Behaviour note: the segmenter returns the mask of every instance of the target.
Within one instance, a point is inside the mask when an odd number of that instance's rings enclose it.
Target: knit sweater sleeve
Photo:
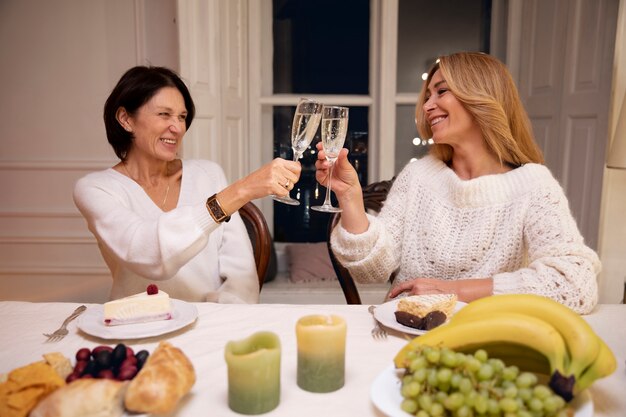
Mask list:
[[[331,235],[331,244],[334,253],[340,263],[349,270],[355,281],[363,283],[386,282],[392,274],[400,265],[401,243],[405,206],[408,200],[404,198],[409,187],[409,174],[407,168],[398,175],[390,191],[379,216],[368,214],[369,226],[366,232],[356,235],[348,232],[339,224],[333,231]]]
[[[534,293],[549,297],[565,305],[582,314],[589,313],[597,303],[598,293],[596,278],[601,266],[597,254],[585,244],[570,211],[566,197],[560,185],[551,177],[547,185],[540,190],[534,193],[529,205],[523,232],[528,249],[528,266],[513,272],[500,273],[493,276],[494,294],[507,293]]]

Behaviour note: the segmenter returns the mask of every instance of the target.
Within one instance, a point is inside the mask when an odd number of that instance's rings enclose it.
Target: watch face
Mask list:
[[[219,223],[224,221],[228,217],[223,211],[219,205],[215,195],[208,199],[206,204],[209,211],[214,220]]]

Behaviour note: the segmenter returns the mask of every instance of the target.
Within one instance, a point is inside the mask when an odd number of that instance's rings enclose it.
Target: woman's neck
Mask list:
[[[477,149],[466,150],[454,148],[452,158],[449,163],[450,168],[454,171],[459,178],[464,180],[468,180],[480,177],[486,175],[499,174],[507,172],[511,170],[509,166],[500,162],[496,156],[484,149],[479,150]]]

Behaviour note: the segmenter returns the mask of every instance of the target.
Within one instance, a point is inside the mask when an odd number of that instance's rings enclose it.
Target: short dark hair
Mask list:
[[[195,116],[195,107],[190,93],[185,84],[177,73],[165,67],[147,66],[136,66],[126,71],[114,88],[107,99],[104,108],[104,120],[107,138],[119,159],[124,161],[132,144],[133,134],[125,130],[118,121],[116,115],[119,108],[123,107],[129,115],[134,115],[137,110],[147,102],[160,90],[165,87],[174,87],[182,94],[187,112],[185,123],[188,130]]]

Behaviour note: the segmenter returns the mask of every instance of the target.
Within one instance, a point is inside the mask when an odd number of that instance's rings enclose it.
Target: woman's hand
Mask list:
[[[298,162],[291,161],[280,158],[275,158],[274,160],[248,175],[238,182],[245,191],[249,201],[271,195],[282,196],[287,196],[299,179],[301,171],[301,164]]]
[[[417,278],[397,284],[393,287],[388,294],[388,298],[395,298],[400,294],[405,292],[409,295],[442,294],[456,294],[459,300],[465,302],[470,302],[476,299],[491,295],[493,291],[493,282],[491,278],[464,279],[462,280],[445,280],[429,278]]]
[[[348,152],[347,148],[342,148],[336,161],[333,168],[332,179],[332,190],[340,201],[345,197],[356,189],[358,189],[358,195],[361,196],[361,189],[358,177],[356,171],[347,158]],[[322,185],[327,187],[331,163],[326,160],[326,158],[322,143],[318,142],[316,146],[318,150],[317,160],[315,164],[316,168],[316,180]]]
[[[231,214],[238,210],[249,201],[265,197],[270,195],[287,196],[299,179],[301,171],[301,166],[299,162],[290,161],[280,158],[275,159],[243,178],[230,185],[218,193],[218,201],[226,213]]]

